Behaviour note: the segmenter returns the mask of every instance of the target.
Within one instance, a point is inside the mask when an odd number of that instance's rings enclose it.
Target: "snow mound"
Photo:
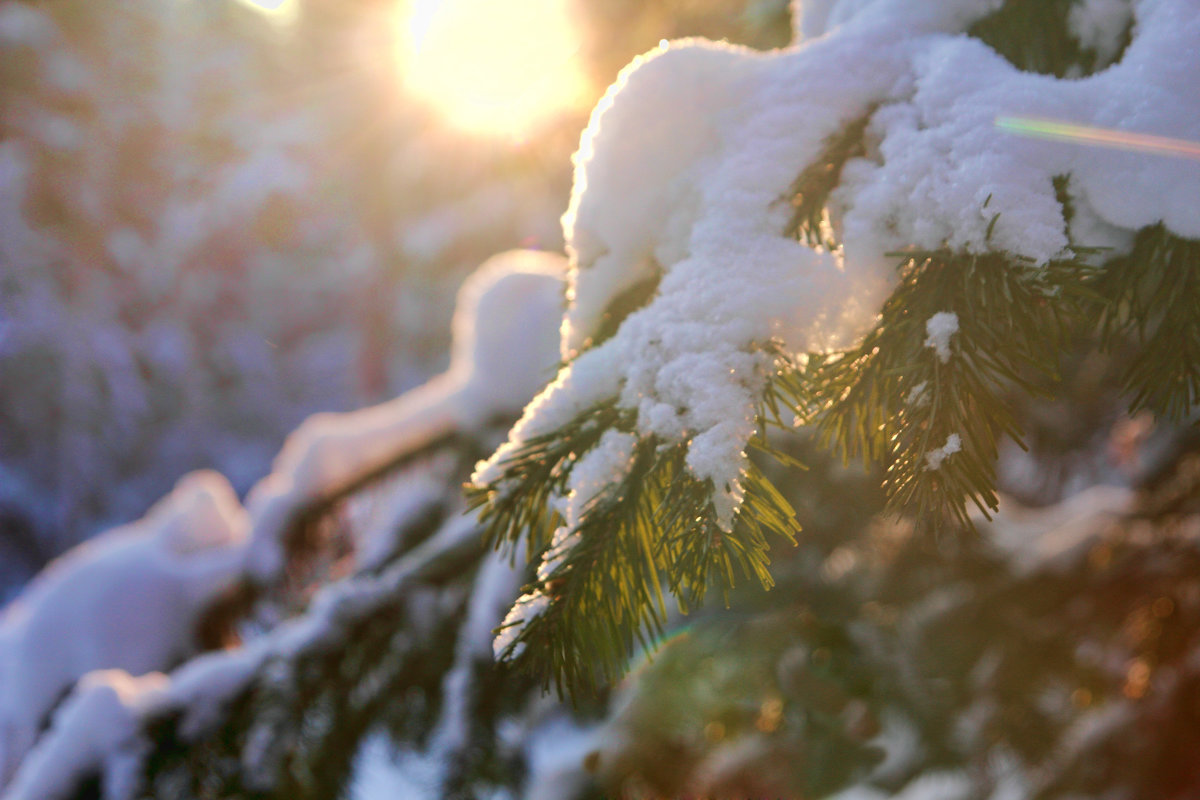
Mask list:
[[[161,670],[194,652],[193,630],[199,615],[213,597],[232,583],[241,573],[247,520],[229,483],[215,472],[197,472],[184,477],[173,491],[139,521],[101,535],[72,550],[45,569],[0,617],[0,786],[4,785],[34,742],[46,718],[60,698],[82,676],[97,669],[120,669],[136,675]]]
[[[500,416],[517,412],[552,376],[557,357],[557,331],[562,312],[565,259],[557,254],[533,251],[512,251],[489,258],[461,287],[453,323],[452,357],[449,369],[426,384],[386,403],[350,413],[312,415],[286,440],[270,474],[252,489],[246,503],[253,523],[247,570],[257,580],[270,583],[284,566],[281,538],[296,515],[315,499],[342,491],[391,462],[454,431],[477,430]]]
[[[1127,242],[1129,233],[1161,221],[1175,235],[1200,238],[1200,162],[1017,135],[996,123],[1000,117],[1055,118],[1068,123],[1200,140],[1199,21],[1192,0],[1143,0],[1135,5],[1133,39],[1120,62],[1084,79],[1063,80],[1019,70],[978,39],[964,35],[970,24],[1000,7],[998,0],[963,0],[918,4],[897,0],[844,0],[800,6],[798,46],[766,54],[724,44],[687,40],[662,45],[626,67],[595,110],[577,153],[573,196],[563,220],[572,270],[560,350],[569,364],[529,407],[506,445],[476,472],[476,485],[487,485],[502,475],[499,463],[530,438],[552,433],[600,402],[611,400],[636,414],[638,435],[689,444],[687,463],[696,478],[713,483],[718,521],[728,527],[740,503],[746,444],[755,431],[757,403],[773,365],[757,345],[774,339],[793,352],[820,351],[852,343],[871,324],[894,279],[897,249],[1003,252],[1040,264],[1066,254],[1070,235],[1083,245]],[[826,142],[857,120],[866,120],[862,157],[849,158],[829,199],[830,223],[841,244],[833,253],[786,236],[795,178],[821,158]],[[629,289],[657,282],[657,292],[647,305],[627,316],[611,339],[595,340],[615,300]],[[1072,22],[1089,43],[1116,29],[1111,4],[1092,2]],[[1053,183],[1067,175],[1075,228],[1070,232]],[[931,346],[950,340],[945,328]]]
[[[137,720],[141,713],[154,706],[167,683],[166,677],[157,672],[136,679],[119,669],[88,673],[55,715],[50,731],[31,752],[17,773],[3,800],[40,800],[68,796],[81,779],[94,772],[100,772],[105,800],[129,800],[138,787],[139,744]]]

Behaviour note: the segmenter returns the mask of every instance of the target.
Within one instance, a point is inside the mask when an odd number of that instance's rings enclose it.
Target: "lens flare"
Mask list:
[[[653,662],[655,655],[677,642],[689,639],[696,624],[691,623],[664,634],[651,643],[650,648],[637,654],[631,662],[627,672],[620,684],[624,687],[633,686],[637,681],[648,669]]]
[[[569,0],[523,0],[513,3],[490,0],[414,0],[405,18],[400,55],[402,78],[409,90],[440,110],[450,123],[467,131],[520,138],[568,109],[581,107],[587,101],[588,85],[580,63],[581,34],[570,13]]]
[[[999,129],[1022,136],[1150,153],[1161,155],[1200,159],[1200,143],[1149,134],[1073,124],[1043,118],[1012,116],[998,116],[994,122]]]

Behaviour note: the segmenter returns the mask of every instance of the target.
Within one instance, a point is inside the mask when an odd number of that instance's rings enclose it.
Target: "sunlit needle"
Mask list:
[[[995,121],[996,127],[1005,131],[1029,137],[1145,152],[1155,154],[1200,159],[1200,143],[1162,136],[1066,123],[1042,118],[1011,116],[998,116]]]

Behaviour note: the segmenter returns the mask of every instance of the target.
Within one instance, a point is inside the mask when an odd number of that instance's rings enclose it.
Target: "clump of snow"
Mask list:
[[[1122,33],[1130,23],[1134,5],[1128,0],[1081,0],[1071,6],[1067,19],[1069,28],[1082,47],[1095,51],[1100,62],[1106,63],[1111,61],[1116,54]]]
[[[1044,509],[1025,508],[1009,497],[1002,497],[998,512],[987,525],[990,542],[1008,557],[1016,573],[1023,576],[1037,570],[1068,570],[1116,525],[1122,517],[1132,512],[1136,497],[1135,492],[1125,487],[1100,485],[1088,488]]]
[[[501,628],[493,641],[493,656],[498,660],[505,656],[517,658],[525,648],[524,642],[519,642],[507,653],[524,627],[541,615],[549,606],[551,597],[538,590],[520,596],[501,623]]]
[[[151,509],[144,519],[91,539],[48,566],[0,616],[0,787],[11,777],[59,697],[87,672],[103,669],[121,669],[137,675],[161,670],[194,651],[194,623],[209,601],[240,576],[248,521],[227,481],[214,472],[197,472],[183,478],[173,492]]]
[[[529,250],[513,251],[490,258],[462,284],[452,325],[453,337],[450,373],[461,377],[464,385],[458,413],[463,428],[475,428],[497,416],[519,412],[534,394],[553,378],[558,359],[556,340],[564,302],[566,262],[560,254]]]
[[[948,437],[945,443],[942,447],[932,450],[926,453],[926,468],[931,471],[938,470],[946,459],[953,454],[961,451],[962,446],[961,437],[956,433],[952,433]]]
[[[172,710],[181,713],[180,733],[186,738],[201,733],[220,720],[225,705],[269,664],[290,664],[301,652],[341,642],[347,621],[375,611],[381,604],[393,601],[404,584],[438,558],[456,549],[478,546],[478,525],[471,517],[461,516],[449,520],[439,531],[377,576],[360,576],[355,580],[326,586],[312,601],[306,613],[281,625],[242,648],[203,654],[186,662],[167,677],[150,670],[141,678],[131,678],[123,669],[88,673],[56,714],[53,725],[24,760],[9,790],[20,794],[0,795],[1,800],[50,799],[69,795],[79,778],[99,768],[104,775],[106,798],[127,798],[136,790],[146,743],[141,732],[145,722]],[[516,587],[516,575],[509,565],[501,559],[480,576],[481,596],[463,632],[463,655],[486,653],[489,626]],[[255,748],[247,745],[248,781],[257,779]],[[269,724],[260,729],[270,736]]]
[[[450,369],[427,383],[391,401],[362,410],[340,414],[324,413],[311,416],[287,439],[269,475],[253,488],[246,503],[253,521],[248,568],[257,581],[269,582],[281,571],[285,560],[280,539],[298,512],[315,499],[340,491],[399,456],[416,450],[456,430],[476,430],[497,417],[518,411],[552,376],[557,357],[557,328],[562,312],[564,258],[555,254],[533,251],[512,251],[490,258],[462,285],[453,322],[453,342]]]
[[[105,800],[130,800],[138,787],[137,765],[140,759],[137,720],[141,714],[157,705],[167,683],[166,677],[158,672],[135,678],[120,669],[88,673],[55,715],[50,730],[29,754],[3,796],[3,800],[46,800],[69,796],[80,779],[92,772],[101,773]]]
[[[907,405],[917,408],[927,404],[930,400],[929,395],[928,381],[921,381],[912,387],[906,395],[905,400]]]
[[[937,312],[928,319],[926,323],[927,337],[924,343],[925,347],[933,349],[941,363],[948,363],[951,356],[950,344],[952,337],[959,331],[959,318],[954,312]]]
[[[698,479],[713,481],[719,522],[727,527],[740,504],[746,442],[755,432],[755,409],[771,365],[754,345],[774,338],[796,353],[852,343],[871,323],[894,278],[895,250],[1005,251],[1040,264],[1064,254],[1070,239],[1052,178],[1068,174],[1080,233],[1113,228],[1127,233],[1160,221],[1181,237],[1200,237],[1200,162],[1023,137],[997,127],[998,114],[1032,116],[1194,140],[1200,137],[1200,93],[1195,80],[1200,20],[1188,0],[1137,3],[1133,40],[1118,64],[1081,80],[1059,80],[1018,70],[981,41],[961,35],[971,23],[1000,7],[999,0],[969,0],[916,4],[899,0],[843,0],[801,5],[800,31],[810,37],[785,50],[765,54],[693,39],[662,45],[628,66],[597,107],[577,153],[573,196],[563,222],[572,269],[561,349],[569,364],[527,409],[506,446],[476,472],[476,483],[489,484],[504,475],[500,465],[521,443],[556,430],[600,401],[612,400],[636,414],[638,434],[688,444],[687,465]],[[785,235],[792,181],[818,159],[828,138],[866,116],[865,156],[848,161],[829,201],[830,220],[843,245],[834,252],[811,249]],[[614,297],[659,276],[657,294],[598,346],[592,341]],[[1089,44],[1116,30],[1106,5],[1092,2],[1075,22]],[[930,335],[939,357],[948,359],[951,315],[937,317]]]

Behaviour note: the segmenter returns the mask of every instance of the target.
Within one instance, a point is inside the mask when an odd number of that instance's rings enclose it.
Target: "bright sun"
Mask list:
[[[242,2],[280,21],[287,22],[294,18],[296,11],[296,0],[242,0]]]
[[[569,0],[412,0],[400,53],[402,77],[409,89],[438,108],[452,124],[467,131],[520,138],[566,109],[577,107],[586,99],[587,83],[577,56],[581,37],[568,8]]]

